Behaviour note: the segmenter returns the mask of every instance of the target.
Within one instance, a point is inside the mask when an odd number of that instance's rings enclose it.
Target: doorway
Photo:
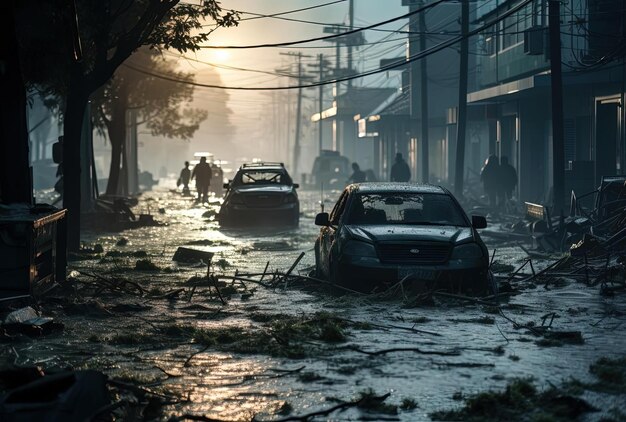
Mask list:
[[[610,176],[618,174],[622,165],[620,161],[621,152],[619,147],[620,125],[621,101],[619,97],[614,97],[610,98],[596,99],[596,117],[594,146],[595,152],[595,183],[599,184],[602,176]]]

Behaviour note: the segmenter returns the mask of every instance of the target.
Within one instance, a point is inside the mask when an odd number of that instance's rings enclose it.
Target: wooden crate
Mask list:
[[[18,295],[29,294],[45,289],[54,282],[65,280],[66,274],[66,251],[65,210],[59,210],[52,208],[33,208],[3,207],[0,211],[0,297],[8,297]]]

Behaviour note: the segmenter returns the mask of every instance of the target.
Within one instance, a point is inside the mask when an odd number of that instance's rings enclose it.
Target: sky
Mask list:
[[[178,59],[181,68],[194,74],[197,83],[215,83],[215,72],[224,86],[257,87],[268,87],[295,84],[295,80],[275,75],[277,67],[286,72],[296,73],[295,57],[286,54],[299,53],[311,57],[303,57],[302,61],[306,69],[316,70],[317,55],[323,53],[334,65],[336,56],[334,44],[322,40],[287,48],[225,49],[202,49],[198,52],[185,54],[190,60]],[[218,28],[211,36],[207,44],[212,46],[231,45],[250,45],[294,41],[327,35],[323,33],[323,24],[349,24],[349,1],[345,0],[309,10],[284,15],[280,17],[315,22],[322,24],[297,22],[274,18],[248,19],[256,16],[249,13],[267,15],[300,9],[333,2],[333,0],[225,0],[220,3],[223,8],[241,11],[241,21],[236,28]],[[191,145],[191,149],[213,152],[230,160],[258,157],[265,159],[284,159],[285,145],[275,145],[269,148],[267,138],[277,125],[288,126],[282,129],[287,137],[287,130],[293,131],[293,127],[284,117],[280,123],[273,122],[272,113],[274,101],[291,104],[295,108],[295,90],[283,91],[277,93],[227,90],[229,109],[233,112],[227,117],[236,130],[230,133],[213,120],[202,125]],[[392,41],[377,45],[366,46],[353,53],[355,66],[361,71],[377,67],[380,59],[384,57],[396,57],[405,55],[405,41],[402,35],[385,32],[366,31],[366,42],[373,42],[385,38]],[[354,0],[354,24],[358,28],[399,16],[409,12],[406,7],[401,6],[401,0]],[[354,85],[399,86],[399,72],[390,72],[356,80]],[[211,101],[217,90],[197,87],[195,107],[206,107],[214,117],[220,115],[225,119],[227,114],[220,110],[211,110]],[[317,89],[306,89],[304,93],[304,114],[313,109],[317,96]],[[386,30],[398,30],[408,21],[404,19],[381,27]],[[340,58],[346,66],[346,52],[344,47]],[[252,71],[229,69],[223,67],[247,69]],[[325,95],[330,101],[330,87]],[[179,53],[172,53],[172,59]]]

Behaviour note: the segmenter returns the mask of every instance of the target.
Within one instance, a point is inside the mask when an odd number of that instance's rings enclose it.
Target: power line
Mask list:
[[[178,83],[184,83],[195,86],[207,88],[237,90],[261,91],[284,90],[314,87],[352,80],[363,77],[383,72],[400,67],[419,59],[423,58],[447,48],[461,41],[462,39],[471,37],[479,33],[510,16],[535,0],[525,0],[508,10],[490,22],[467,32],[467,34],[458,36],[451,40],[447,40],[409,57],[405,60],[396,62],[380,68],[367,71],[354,75],[303,85],[276,87],[247,87],[225,86],[206,84],[188,81],[184,81],[138,68],[125,63],[123,65],[131,69],[147,75]]]
[[[338,0],[316,5],[299,9],[296,9],[288,11],[280,12],[273,14],[265,15],[261,15],[249,18],[243,18],[238,21],[245,21],[258,19],[263,18],[271,18],[278,17],[283,15],[296,13],[323,7],[340,3],[347,1],[345,0]],[[232,10],[230,10],[239,13],[255,15],[255,13]]]
[[[273,76],[279,76],[293,78],[297,78],[297,76],[285,73],[281,73],[261,70],[257,69],[253,69],[237,67],[228,65],[218,64],[204,61],[186,56],[182,54],[176,54],[168,51],[164,51],[171,56],[202,64],[205,64],[213,67],[218,68],[229,70],[234,70],[250,72],[266,74]]]
[[[423,6],[409,13],[374,24],[365,27],[327,36],[317,37],[301,40],[287,42],[250,45],[230,46],[200,46],[200,48],[219,49],[248,49],[259,48],[276,47],[289,46],[336,38],[343,37],[381,26],[406,18],[434,7],[446,1],[447,0],[437,0],[432,3]]]
[[[275,48],[303,49],[333,49],[337,48],[333,45],[323,45],[321,46],[278,46]],[[352,45],[358,47],[363,46],[370,46],[382,43],[377,41],[372,42],[356,43]],[[402,32],[398,32],[392,31],[390,35],[398,34],[402,34]],[[396,38],[395,41],[400,40],[406,40],[407,38],[404,37],[400,38]],[[443,36],[449,34],[431,34],[434,36]],[[200,48],[223,48],[221,47],[212,47],[204,46]]]
[[[331,25],[326,22],[322,22],[307,20],[291,18],[287,18],[278,16],[266,15],[257,13],[247,12],[239,12],[241,13],[253,15],[259,18],[272,18],[292,22],[309,24],[313,25],[326,26]],[[401,34],[416,35],[448,35],[445,34],[434,32],[411,31],[391,30],[376,28],[370,28],[366,30],[382,32]],[[346,24],[331,24],[341,29],[348,29],[351,27]],[[353,25],[353,29],[365,30],[365,27],[354,27]]]

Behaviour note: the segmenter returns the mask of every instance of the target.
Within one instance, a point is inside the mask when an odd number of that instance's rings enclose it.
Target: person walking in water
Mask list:
[[[187,196],[190,195],[189,184],[191,177],[191,172],[189,168],[189,162],[187,161],[186,160],[184,164],[185,166],[181,171],[177,184],[177,186],[183,185],[183,189],[182,191],[183,195]]]
[[[403,158],[402,153],[397,152],[395,159],[395,162],[391,169],[390,177],[390,181],[395,182],[408,182],[411,177],[411,172],[409,166]]]
[[[353,161],[352,166],[353,172],[351,176],[349,177],[348,182],[349,183],[358,183],[365,182],[366,180],[366,173],[361,170],[359,164]]]
[[[518,178],[516,170],[508,161],[507,156],[502,156],[499,170],[498,185],[498,200],[501,206],[506,206],[511,198],[514,190],[518,182]]]
[[[195,176],[196,183],[197,193],[198,194],[197,201],[208,202],[208,191],[211,180],[212,174],[212,170],[210,165],[206,161],[206,157],[201,157],[200,161],[194,168],[191,177],[192,180]]]
[[[500,172],[500,168],[497,155],[491,154],[486,160],[480,174],[480,178],[486,195],[488,196],[490,205],[493,207],[497,207],[498,181]]]

